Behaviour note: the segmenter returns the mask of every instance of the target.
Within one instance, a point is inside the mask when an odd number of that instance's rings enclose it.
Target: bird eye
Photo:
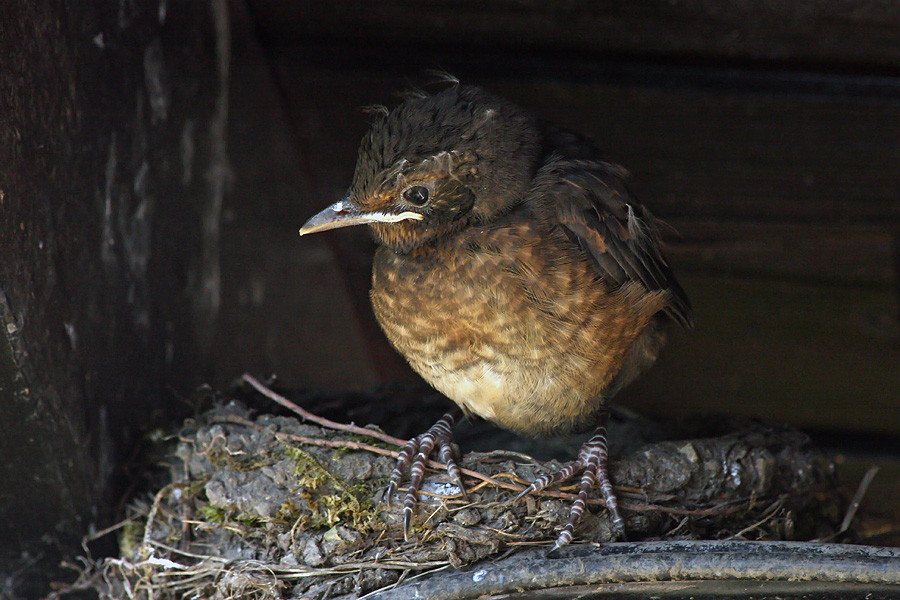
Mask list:
[[[431,190],[427,186],[421,185],[413,185],[403,190],[402,195],[403,199],[408,203],[415,206],[424,206],[430,199]]]

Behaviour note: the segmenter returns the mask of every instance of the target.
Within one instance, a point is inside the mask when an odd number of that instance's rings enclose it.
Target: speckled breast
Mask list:
[[[423,251],[408,256],[380,246],[375,257],[371,297],[375,315],[392,344],[424,379],[463,408],[508,429],[528,435],[555,435],[588,428],[604,401],[604,393],[637,336],[664,303],[664,294],[624,288],[611,292],[582,253],[559,232],[535,230],[532,225],[512,219],[487,228],[469,228]]]

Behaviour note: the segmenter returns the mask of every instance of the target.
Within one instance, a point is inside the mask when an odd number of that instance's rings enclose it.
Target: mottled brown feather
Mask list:
[[[433,252],[414,258],[379,247],[375,261],[372,294],[374,311],[390,341],[429,383],[467,410],[509,429],[528,435],[552,435],[588,429],[636,340],[669,299],[666,291],[649,292],[635,281],[615,288],[597,274],[596,268],[558,228],[540,225],[548,221],[525,206],[488,225],[468,228],[436,244]]]

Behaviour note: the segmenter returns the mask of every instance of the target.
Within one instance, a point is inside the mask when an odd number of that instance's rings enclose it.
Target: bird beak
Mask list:
[[[358,209],[345,198],[328,207],[308,220],[299,230],[300,236],[312,233],[361,224],[376,223],[389,223],[407,220],[420,220],[424,218],[422,214],[410,211],[399,213],[387,213],[379,211],[364,212]]]

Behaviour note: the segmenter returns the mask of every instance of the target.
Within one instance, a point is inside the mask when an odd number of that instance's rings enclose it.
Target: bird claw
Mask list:
[[[410,482],[403,503],[403,527],[404,539],[408,541],[413,514],[419,499],[419,494],[429,456],[436,450],[440,461],[444,463],[451,479],[460,488],[463,498],[469,499],[463,484],[460,471],[456,461],[459,453],[458,447],[454,444],[452,431],[459,413],[455,410],[445,414],[426,432],[409,440],[400,452],[396,465],[391,474],[386,493],[386,501],[390,507],[393,494],[397,490],[406,470],[410,472]]]
[[[523,490],[513,499],[513,504],[521,500],[521,499],[537,490],[537,489],[534,483],[533,483],[527,487]]]
[[[618,510],[618,504],[609,477],[607,466],[608,453],[606,435],[606,424],[607,416],[603,415],[594,436],[581,447],[577,460],[573,463],[553,474],[541,476],[516,497],[516,501],[528,494],[541,490],[551,485],[568,480],[581,473],[578,494],[573,503],[569,518],[559,535],[553,548],[549,553],[553,554],[572,541],[575,529],[585,510],[588,493],[595,487],[599,489],[608,510],[613,531],[617,539],[626,539],[624,522]]]

